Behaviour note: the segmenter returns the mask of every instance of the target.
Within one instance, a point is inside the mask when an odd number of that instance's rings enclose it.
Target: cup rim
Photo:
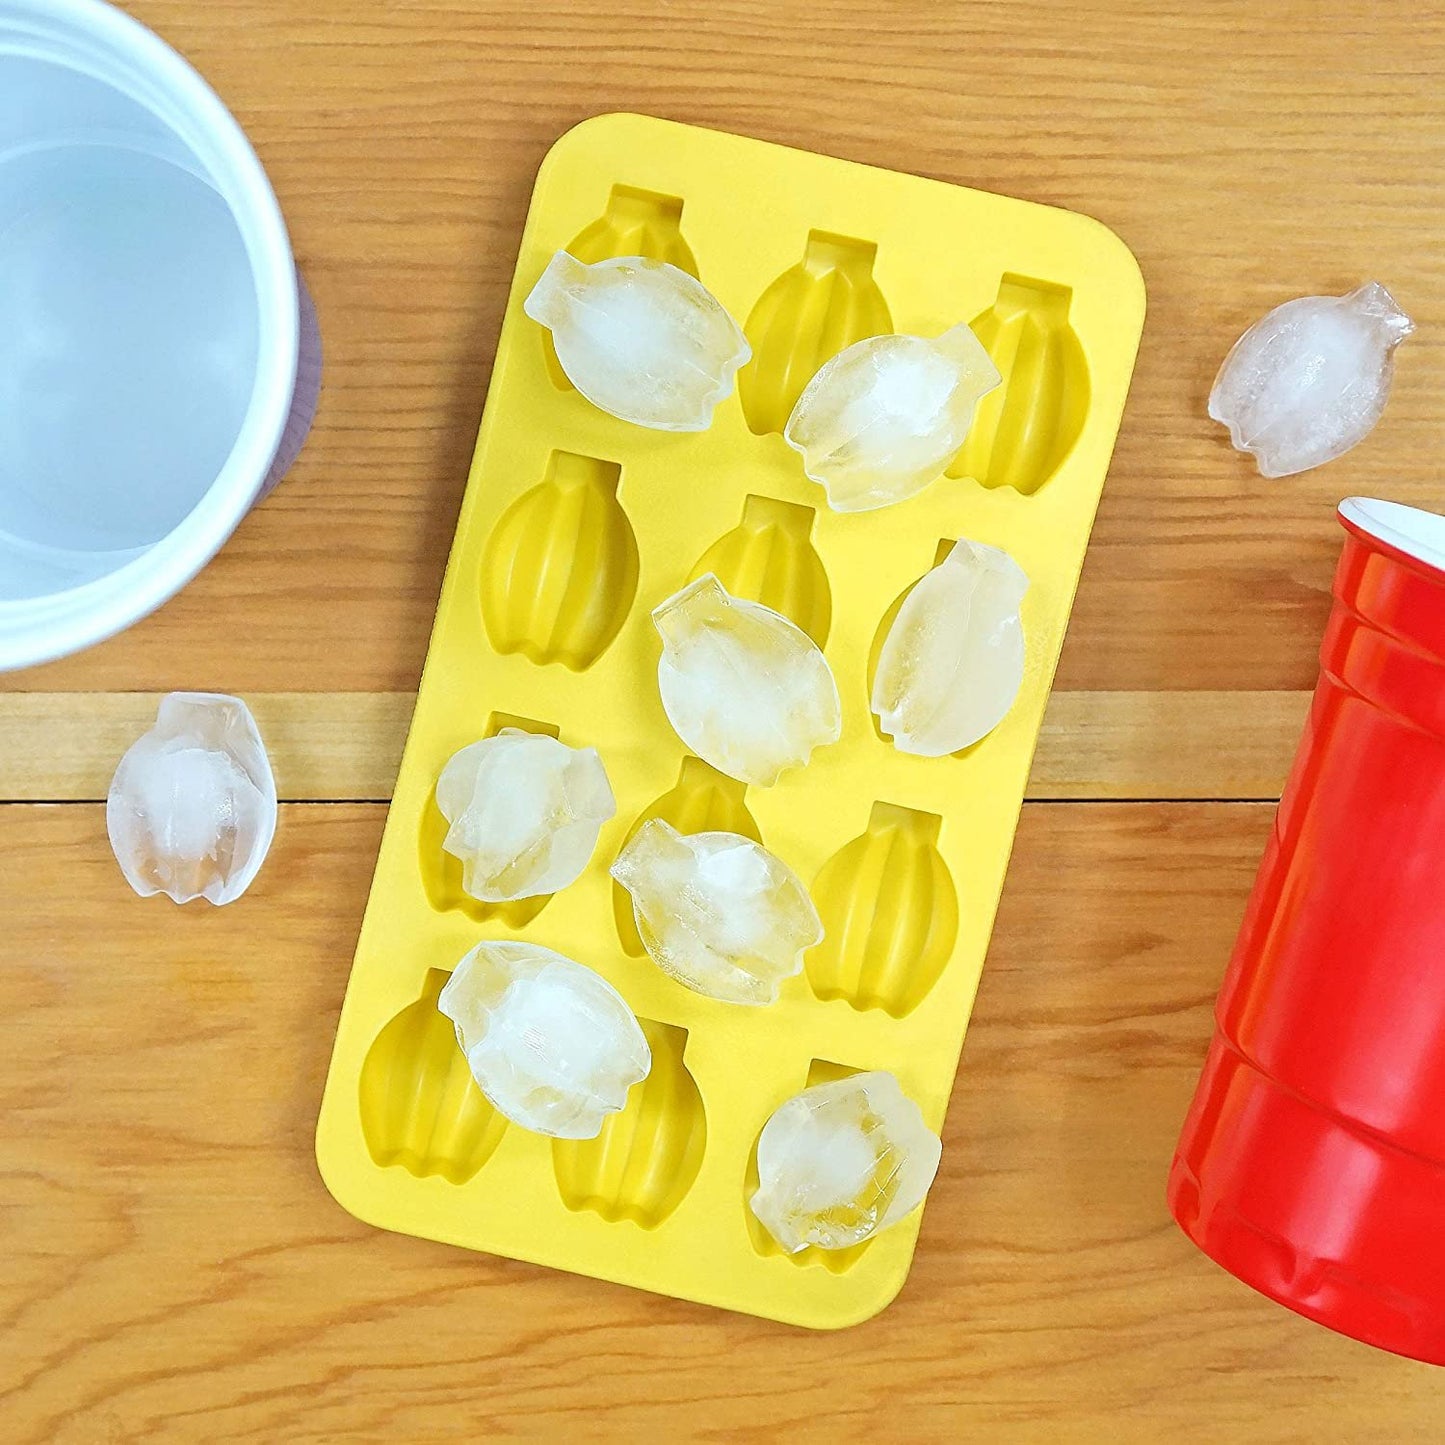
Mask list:
[[[1351,496],[1340,502],[1336,513],[1346,530],[1406,562],[1424,569],[1437,578],[1445,575],[1445,516],[1401,503],[1361,496]]]
[[[23,22],[27,11],[40,16],[48,32],[65,29],[99,42],[108,55],[139,73],[170,102],[166,113],[159,113],[150,96],[133,96],[174,131],[178,116],[189,122],[188,132],[177,136],[190,149],[197,150],[197,137],[205,138],[201,159],[240,227],[257,297],[257,356],[250,400],[229,456],[191,510],[173,530],[114,571],[41,597],[0,601],[0,670],[20,668],[65,656],[112,636],[151,612],[184,587],[219,550],[255,502],[283,437],[295,393],[299,351],[298,280],[289,237],[274,190],[241,127],[206,81],[177,51],[138,21],[101,0],[0,0],[0,13],[13,8]]]

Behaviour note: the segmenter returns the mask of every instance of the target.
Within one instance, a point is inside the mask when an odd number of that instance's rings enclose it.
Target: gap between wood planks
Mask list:
[[[1025,798],[1035,801],[1271,801],[1279,796],[1309,706],[1307,692],[1114,692],[1056,692],[1050,700]],[[247,696],[269,751],[283,802],[386,801],[390,798],[414,704],[411,693],[252,693]],[[104,800],[116,762],[130,743],[153,722],[159,693],[48,693],[0,693],[0,802],[93,802]]]

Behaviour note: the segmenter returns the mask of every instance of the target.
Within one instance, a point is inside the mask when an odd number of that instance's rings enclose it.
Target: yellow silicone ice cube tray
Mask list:
[[[910,1267],[922,1211],[851,1250],[784,1255],[750,1215],[757,1135],[773,1109],[805,1085],[860,1069],[889,1069],[940,1129],[992,924],[1038,731],[1129,382],[1144,313],[1143,281],[1129,250],[1101,224],[1076,214],[634,114],[596,117],[563,136],[542,165],[525,229],[473,466],[340,1022],[317,1132],[317,1157],[330,1192],[357,1217],[388,1228],[812,1327],[839,1327],[871,1317],[897,1294]],[[618,988],[644,1024],[654,1068],[594,1141],[553,1141],[508,1124],[479,1093],[435,999],[451,968],[482,937],[532,939],[593,967]],[[521,302],[560,247],[586,260],[642,253],[694,272],[745,326],[755,355],[706,433],[651,433],[609,418],[573,391]],[[768,789],[746,788],[686,754],[659,705],[652,606],[709,569],[731,590],[788,614],[824,648],[842,693],[843,737]],[[906,503],[874,513],[834,515],[780,434],[797,394],[822,361],[852,341],[890,329],[929,335],[969,318],[1003,374],[949,474]],[[731,1006],[685,990],[647,960],[608,868],[635,824],[654,815],[686,831],[728,829],[758,837],[810,883],[827,935],[770,1008]],[[1016,706],[996,731],[960,756],[905,757],[880,737],[869,709],[870,668],[901,598],[959,536],[1006,548],[1028,572],[1026,676]],[[465,896],[432,795],[439,770],[457,749],[510,724],[599,749],[619,803],[582,878],[553,897],[487,907]]]

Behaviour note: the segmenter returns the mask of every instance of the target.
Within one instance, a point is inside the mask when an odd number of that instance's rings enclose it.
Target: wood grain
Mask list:
[[[1196,1252],[1166,1217],[1165,1169],[1210,1029],[1210,1005],[1271,815],[1266,805],[1029,806],[946,1128],[945,1151],[910,1283],[882,1317],[841,1335],[816,1335],[373,1230],[344,1215],[321,1186],[310,1150],[315,1111],[383,812],[379,806],[287,807],[272,857],[249,896],[223,911],[133,898],[105,854],[103,812],[94,806],[0,808],[0,911],[9,941],[0,987],[7,1044],[0,1057],[6,1267],[0,1273],[0,1427],[7,1442],[438,1441],[447,1439],[1148,1441],[1436,1441],[1445,1392],[1441,1374],[1339,1338],[1254,1295]]]
[[[964,6],[900,0],[881,12],[874,0],[722,0],[703,6],[637,0],[601,7],[570,0],[128,0],[128,8],[188,53],[244,122],[274,180],[321,313],[328,375],[316,432],[292,478],[247,521],[216,562],[158,616],[89,654],[0,683],[50,691],[224,686],[233,690],[413,691],[479,417],[504,296],[533,174],[551,140],[586,115],[628,107],[1080,209],[1114,227],[1138,254],[1150,291],[1150,322],[1060,676],[1068,690],[1308,688],[1338,539],[1332,505],[1354,491],[1440,505],[1438,439],[1445,421],[1445,205],[1438,179],[1445,154],[1445,11],[1440,6],[1316,3],[977,0]],[[1400,354],[1396,392],[1377,434],[1344,461],[1286,482],[1263,482],[1205,417],[1206,390],[1228,345],[1264,309],[1294,293],[1341,290],[1371,275],[1388,283],[1421,326]]]
[[[1307,693],[1056,693],[1050,699],[1028,790],[1032,799],[1266,799],[1279,796],[1307,709]],[[415,699],[406,694],[257,693],[247,698],[266,742],[281,798],[296,801],[387,800],[391,794]],[[153,722],[159,695],[139,693],[84,694],[0,693],[0,801],[103,801],[120,755]]]

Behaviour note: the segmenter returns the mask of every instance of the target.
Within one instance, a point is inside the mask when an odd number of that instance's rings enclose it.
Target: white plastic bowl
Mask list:
[[[0,669],[21,667],[76,651],[128,626],[174,594],[214,555],[247,511],[293,460],[311,420],[319,384],[319,341],[274,192],[243,132],[202,78],[158,37],[102,0],[0,0]]]

